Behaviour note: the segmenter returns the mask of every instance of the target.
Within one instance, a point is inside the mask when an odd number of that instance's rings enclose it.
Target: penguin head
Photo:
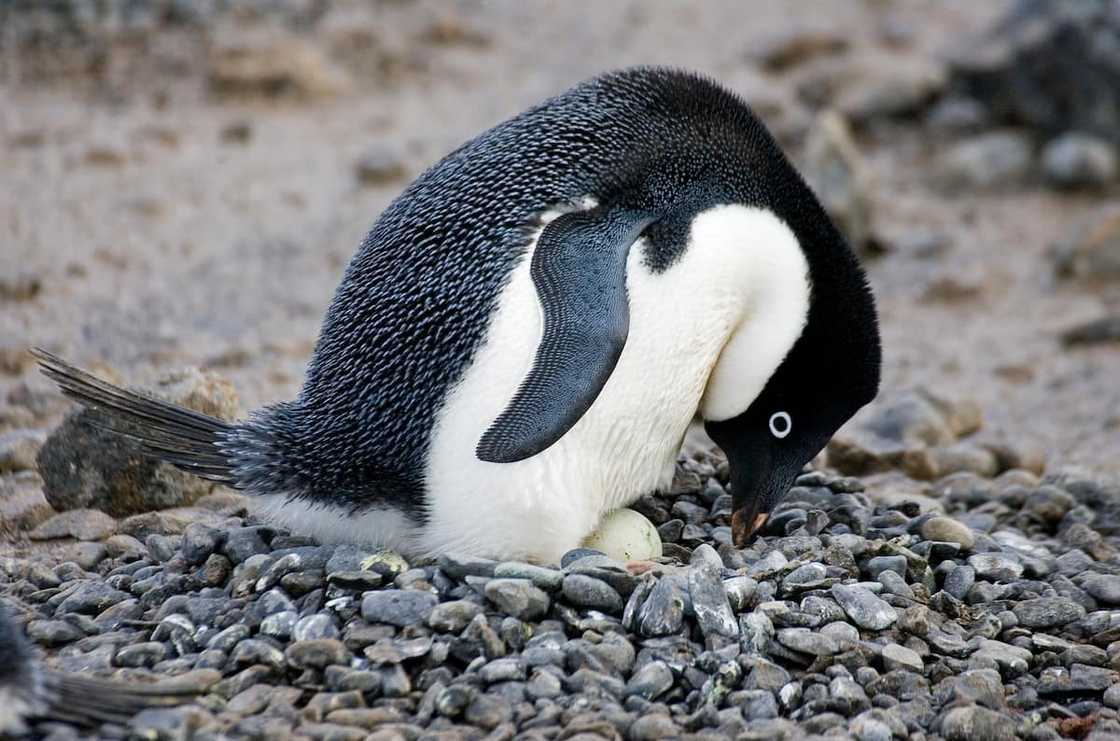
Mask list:
[[[801,222],[795,215],[787,218],[805,254],[809,270],[810,296],[804,327],[792,347],[744,413],[719,421],[707,421],[704,428],[728,457],[733,504],[732,533],[735,546],[744,547],[759,530],[806,465],[822,450],[839,428],[877,395],[880,379],[881,351],[876,308],[863,271],[841,235],[815,203],[801,212],[811,218]]]

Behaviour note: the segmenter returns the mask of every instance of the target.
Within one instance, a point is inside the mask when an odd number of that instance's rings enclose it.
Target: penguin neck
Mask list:
[[[720,421],[742,414],[759,394],[803,332],[809,315],[811,287],[810,272],[805,253],[791,228],[771,210],[731,204],[708,209],[694,219],[690,236],[691,244],[719,242],[728,250],[747,255],[738,284],[739,291],[736,321],[711,373],[700,408],[701,417],[709,421]]]

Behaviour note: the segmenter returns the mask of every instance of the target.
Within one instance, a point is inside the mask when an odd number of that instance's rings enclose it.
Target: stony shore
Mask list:
[[[805,473],[752,547],[737,551],[730,543],[726,465],[715,452],[682,459],[671,492],[641,498],[634,506],[658,525],[667,553],[662,568],[637,577],[601,553],[576,550],[551,567],[450,556],[411,565],[397,554],[315,543],[253,522],[241,497],[218,492],[197,501],[191,518],[166,511],[117,520],[90,509],[56,515],[32,534],[56,545],[47,555],[0,559],[0,589],[49,663],[60,669],[140,681],[176,676],[202,693],[192,706],[144,711],[126,728],[101,727],[94,735],[165,739],[194,728],[193,738],[435,739],[440,738],[777,738],[845,734],[855,738],[1040,739],[1120,735],[1120,579],[1114,511],[1120,489],[1106,481],[1009,469],[988,478],[967,470],[950,473],[927,485],[928,496],[876,505],[861,479],[820,470]],[[71,738],[71,728],[47,726],[51,739]]]

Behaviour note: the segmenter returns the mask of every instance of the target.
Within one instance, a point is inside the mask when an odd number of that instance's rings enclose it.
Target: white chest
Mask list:
[[[484,463],[475,456],[477,441],[508,403],[531,366],[541,334],[541,312],[529,270],[532,245],[503,291],[485,342],[458,384],[449,392],[433,429],[426,473],[430,525],[417,534],[421,551],[453,550],[497,557],[555,561],[596,525],[601,515],[668,483],[685,431],[698,412],[719,419],[744,411],[793,344],[803,324],[808,300],[805,259],[788,229],[769,212],[724,205],[700,214],[693,223],[689,245],[676,263],[659,274],[646,268],[640,241],[629,252],[627,275],[630,328],[625,347],[613,373],[588,411],[558,442],[534,457],[514,463]],[[736,341],[744,331],[750,343]]]

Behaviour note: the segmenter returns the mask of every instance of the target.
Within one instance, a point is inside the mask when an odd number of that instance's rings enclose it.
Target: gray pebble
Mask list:
[[[715,565],[709,559],[699,563],[694,562],[688,572],[688,583],[693,612],[700,627],[705,636],[716,635],[732,638],[739,636],[739,625],[728,599],[720,574],[721,567]]]
[[[550,600],[547,594],[527,580],[521,579],[495,579],[488,580],[485,586],[485,596],[504,613],[520,620],[538,620],[548,612]]]
[[[834,585],[831,589],[831,593],[850,618],[860,627],[875,630],[882,630],[895,622],[898,616],[895,609],[864,587],[853,585]]]
[[[554,569],[518,562],[504,562],[496,565],[492,575],[497,578],[527,579],[540,588],[550,592],[560,591],[564,578],[563,572]]]
[[[302,617],[294,627],[291,635],[293,641],[303,641],[319,639],[331,639],[338,638],[340,633],[334,621],[329,615],[319,613]]]
[[[977,577],[991,581],[1011,581],[1021,577],[1024,569],[1020,562],[1015,558],[1006,554],[998,553],[975,554],[968,559],[968,564],[975,570]]]
[[[680,586],[673,580],[662,578],[656,583],[642,607],[638,619],[639,631],[644,636],[650,637],[675,634],[681,630],[684,618],[685,596]]]
[[[386,590],[365,593],[361,605],[362,618],[371,623],[383,623],[403,627],[419,624],[425,621],[431,611],[438,602],[438,598],[430,593],[413,590]]]
[[[627,696],[637,696],[647,700],[654,700],[672,688],[674,680],[673,674],[668,665],[661,661],[652,661],[635,673],[627,684],[625,692]]]
[[[622,598],[608,583],[595,578],[580,574],[570,574],[565,576],[562,585],[563,594],[566,600],[574,606],[603,612],[614,615],[622,615],[624,604]]]

